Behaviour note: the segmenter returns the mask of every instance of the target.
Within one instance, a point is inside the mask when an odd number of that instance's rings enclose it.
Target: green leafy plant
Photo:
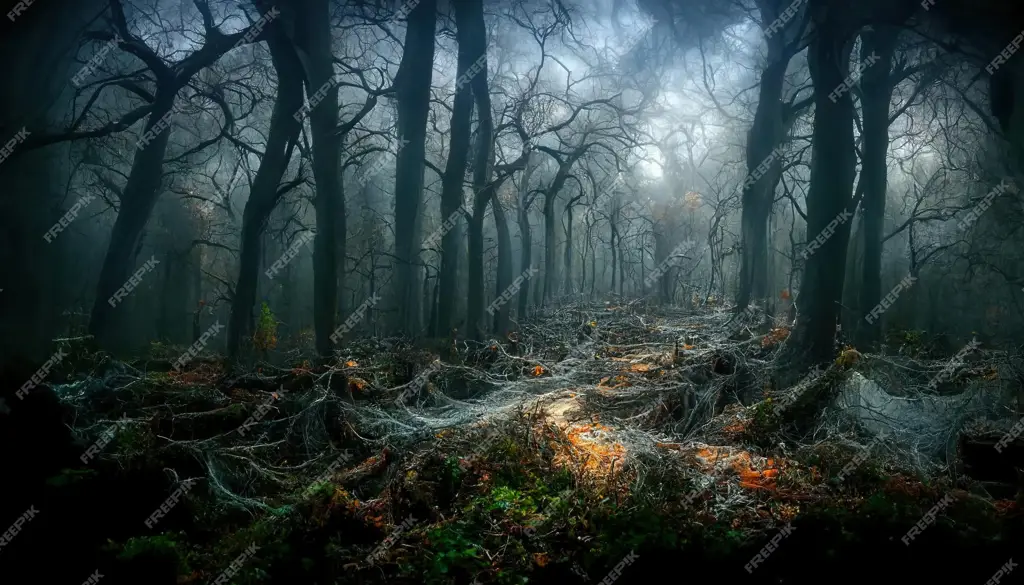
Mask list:
[[[263,352],[276,348],[278,340],[277,335],[277,330],[278,322],[271,311],[267,303],[262,302],[260,314],[253,337],[253,342],[255,347]]]
[[[434,552],[429,569],[430,575],[436,577],[447,575],[456,567],[469,571],[481,570],[487,567],[488,563],[480,558],[478,546],[468,539],[460,525],[453,525],[434,529],[428,532],[428,540]]]

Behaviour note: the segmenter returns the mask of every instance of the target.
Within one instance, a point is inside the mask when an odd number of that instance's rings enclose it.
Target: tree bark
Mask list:
[[[768,256],[767,221],[773,206],[775,188],[781,175],[781,159],[772,153],[784,138],[783,109],[782,97],[786,70],[793,54],[786,47],[783,33],[768,36],[768,60],[760,80],[758,101],[753,124],[747,136],[747,173],[742,192],[740,279],[736,300],[737,311],[745,309],[753,298],[764,298],[767,294],[767,260]],[[772,22],[778,14],[778,2],[761,1],[761,7],[765,22]]]
[[[269,218],[279,198],[278,188],[289,161],[291,150],[289,146],[297,140],[302,125],[293,116],[303,105],[301,65],[291,43],[279,29],[277,23],[270,23],[274,29],[268,37],[268,44],[278,80],[278,89],[270,124],[266,147],[243,212],[239,274],[235,286],[227,335],[227,349],[229,358],[238,358],[242,339],[251,337],[252,312],[255,305],[261,258],[261,241]]]
[[[498,186],[491,179],[493,163],[493,124],[487,74],[486,44],[487,40],[481,0],[460,0],[460,10],[463,14],[466,32],[465,39],[474,58],[474,63],[478,62],[479,71],[469,80],[475,102],[478,122],[476,152],[474,156],[473,179],[473,214],[469,224],[469,272],[467,311],[467,334],[473,339],[478,340],[482,338],[484,304],[483,225],[486,208]]]
[[[457,82],[450,125],[451,127],[449,154],[442,182],[441,205],[442,222],[453,216],[463,204],[463,189],[470,143],[473,97],[470,84],[463,82],[467,72],[479,56],[471,51],[471,41],[466,40],[471,26],[464,1],[455,4],[458,45]],[[458,265],[462,243],[461,217],[455,216],[456,224],[442,236],[442,245],[436,327],[431,334],[437,336],[447,334],[451,327],[452,315],[457,289]]]
[[[557,284],[557,273],[556,262],[558,245],[556,239],[555,203],[559,191],[564,181],[561,181],[556,190],[554,184],[545,195],[543,207],[545,242],[544,252],[545,256],[543,294],[545,304],[551,303]]]
[[[145,145],[137,148],[128,180],[125,187],[100,274],[90,319],[89,330],[99,346],[115,349],[122,345],[123,339],[116,337],[118,309],[107,302],[114,293],[128,281],[137,257],[143,232],[159,195],[159,187],[162,181],[162,165],[171,129],[166,128]],[[144,129],[145,136],[163,117],[171,112],[177,90],[158,92],[157,98]]]
[[[412,336],[420,333],[421,309],[418,287],[422,194],[424,179],[426,127],[430,104],[430,91],[435,48],[436,0],[421,0],[409,14],[402,60],[395,81],[398,106],[398,131],[401,147],[397,155],[396,171],[394,280],[391,298],[395,317],[391,328],[397,332]]]
[[[334,76],[330,13],[328,0],[300,0],[294,40],[299,49],[305,76],[307,95],[311,96],[326,89],[322,100],[309,111],[310,132],[312,140],[312,164],[316,190],[314,202],[317,231],[314,241],[313,259],[314,277],[313,291],[315,347],[321,357],[330,356],[333,350],[332,336],[337,313],[338,251],[344,256],[345,226],[344,203],[341,199],[340,160],[341,135],[337,134],[338,116],[338,91]]]
[[[807,201],[807,233],[806,264],[802,288],[798,299],[799,313],[791,345],[792,356],[805,363],[823,363],[831,358],[843,285],[849,230],[853,212],[851,205],[855,160],[853,125],[853,106],[849,91],[837,96],[836,91],[848,76],[851,32],[843,23],[843,17],[835,0],[810,0],[815,17],[816,32],[809,48],[808,62],[815,91],[815,116],[813,124],[811,178]]]
[[[493,190],[491,203],[498,239],[498,258],[496,280],[496,298],[500,296],[511,284],[513,280],[512,267],[512,253],[511,238],[506,215],[497,196],[497,190]],[[503,336],[509,332],[510,321],[509,316],[511,308],[511,303],[504,303],[496,312],[494,322],[494,330],[498,335]]]
[[[867,60],[873,53],[879,60],[864,71],[861,82],[863,121],[863,155],[860,181],[864,181],[863,198],[863,219],[864,253],[859,304],[860,313],[855,330],[857,345],[865,349],[873,348],[879,341],[880,319],[868,324],[865,318],[881,300],[881,266],[883,227],[887,185],[887,157],[889,141],[889,109],[893,90],[890,75],[898,32],[894,27],[880,26],[871,31],[865,31],[862,36],[861,61]]]
[[[566,240],[564,252],[564,280],[563,293],[567,296],[572,295],[574,291],[573,280],[573,212],[574,208],[583,196],[583,192],[569,200],[565,208],[567,217],[566,230]]]
[[[532,235],[529,217],[529,209],[532,201],[529,197],[529,183],[535,167],[531,163],[532,156],[529,153],[519,192],[517,211],[518,226],[521,239],[521,249],[520,272],[528,270],[532,264]],[[520,322],[525,318],[527,309],[529,303],[530,283],[524,283],[518,293],[516,317]]]
[[[544,202],[543,209],[545,233],[543,291],[543,299],[545,303],[550,302],[557,286],[557,250],[555,205],[558,195],[568,179],[571,168],[586,152],[588,148],[587,143],[583,143],[570,154],[564,158],[555,151],[545,147],[538,148],[552,156],[558,164],[558,170],[551,184],[544,192]]]
[[[130,31],[120,1],[114,0],[110,4],[113,20],[119,36],[128,42],[128,51],[145,62],[156,80],[156,89],[153,103],[150,108],[143,136],[152,139],[136,149],[131,171],[122,193],[121,203],[100,274],[90,320],[89,331],[100,346],[113,343],[114,319],[118,313],[107,301],[125,282],[136,259],[142,235],[158,197],[162,178],[163,157],[166,152],[170,131],[164,124],[173,107],[178,92],[197,74],[238,44],[261,40],[263,33],[248,37],[253,27],[226,36],[213,28],[202,47],[177,63],[169,64],[162,59]],[[40,135],[34,141],[34,147],[90,136],[90,132],[81,133],[71,132],[54,136]],[[93,38],[110,41],[114,38],[114,33],[93,33]],[[159,123],[161,131],[154,136],[150,134]]]

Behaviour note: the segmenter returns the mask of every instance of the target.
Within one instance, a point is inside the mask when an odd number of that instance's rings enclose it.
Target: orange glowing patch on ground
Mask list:
[[[597,385],[598,390],[611,390],[631,386],[625,376],[620,375],[613,378],[607,377],[602,378]]]
[[[610,428],[599,423],[570,425],[565,433],[570,448],[566,449],[564,445],[556,446],[555,464],[561,466],[575,466],[582,472],[596,476],[609,477],[613,471],[620,469],[627,453],[625,447],[619,443],[611,440],[606,436],[601,436],[611,432]]]
[[[739,434],[745,432],[746,428],[743,422],[738,421],[724,427],[723,431],[733,434]]]
[[[697,449],[695,454],[699,464],[709,470],[725,467],[737,473],[740,479],[739,486],[750,489],[775,489],[775,483],[779,473],[780,467],[774,459],[751,455],[748,451],[725,447],[709,446]]]
[[[762,338],[762,347],[768,347],[782,342],[789,336],[790,332],[788,328],[781,327],[771,329],[771,331]]]

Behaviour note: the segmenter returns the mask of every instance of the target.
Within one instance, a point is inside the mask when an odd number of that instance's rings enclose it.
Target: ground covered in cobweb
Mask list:
[[[67,341],[64,361],[49,377],[54,383],[19,402],[12,393],[31,373],[5,375],[0,437],[6,455],[2,528],[13,526],[0,549],[0,583],[252,584],[419,583],[632,583],[702,579],[782,583],[922,580],[939,577],[983,584],[1002,570],[1000,583],[1024,582],[1024,570],[1012,566],[1024,557],[1024,509],[1013,478],[987,482],[967,474],[960,448],[977,450],[978,442],[959,441],[968,426],[998,435],[1006,421],[956,419],[955,426],[935,430],[954,438],[942,453],[922,453],[922,432],[894,426],[881,434],[866,432],[863,421],[829,405],[857,375],[880,380],[904,401],[938,375],[947,394],[986,386],[1018,392],[1006,354],[985,347],[945,376],[949,355],[931,355],[918,335],[903,335],[878,355],[837,347],[836,361],[819,371],[778,374],[788,331],[754,311],[739,315],[716,307],[688,310],[607,303],[569,307],[540,314],[507,339],[475,343],[458,340],[413,344],[400,340],[354,340],[332,364],[314,367],[298,356],[287,368],[265,364],[231,371],[216,355],[199,358],[178,373],[169,366],[184,348],[155,347],[146,357],[122,362]]]

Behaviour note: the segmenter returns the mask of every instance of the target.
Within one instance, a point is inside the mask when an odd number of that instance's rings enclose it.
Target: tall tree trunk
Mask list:
[[[783,105],[782,100],[785,75],[791,56],[785,45],[784,35],[777,34],[768,38],[768,61],[760,80],[758,101],[753,124],[747,136],[747,172],[742,193],[740,281],[736,299],[737,310],[744,310],[753,298],[763,298],[767,293],[767,221],[771,211],[774,198],[774,188],[781,174],[781,159],[772,153],[783,139]],[[768,1],[761,2],[766,23],[775,19],[770,16],[778,11],[765,11]]]
[[[619,297],[624,298],[625,268],[625,263],[623,241],[621,234],[616,237],[617,244],[616,248],[618,253],[619,275]]]
[[[89,331],[101,347],[118,348],[123,340],[115,336],[120,311],[107,302],[114,293],[127,282],[132,273],[140,246],[142,235],[159,195],[159,188],[162,181],[162,165],[170,134],[168,127],[158,134],[150,141],[136,150],[131,171],[125,187],[104,260],[100,273],[90,319]],[[172,110],[177,90],[159,92],[144,129],[144,136]]]
[[[292,145],[297,139],[302,125],[293,116],[302,107],[303,99],[301,64],[291,43],[279,29],[276,23],[270,23],[273,29],[268,37],[268,44],[278,80],[278,89],[270,124],[266,147],[243,212],[239,274],[235,286],[227,335],[227,353],[232,358],[238,358],[242,339],[251,337],[252,312],[256,302],[263,234],[269,218],[278,200],[278,188],[289,161]],[[289,275],[277,275],[285,278]]]
[[[511,238],[505,212],[497,196],[497,190],[493,190],[491,202],[498,239],[498,256],[496,280],[496,298],[502,294],[511,284],[513,280],[512,267],[512,253]],[[494,331],[499,335],[503,336],[508,333],[510,321],[509,316],[511,308],[511,303],[505,303],[496,311],[494,322]]]
[[[584,140],[568,157],[564,158],[554,151],[545,147],[538,148],[551,155],[558,164],[558,170],[552,182],[545,191],[543,208],[545,235],[543,282],[543,299],[545,303],[549,302],[556,291],[558,284],[557,252],[555,203],[568,178],[573,165],[585,154],[589,146]]]
[[[543,208],[545,241],[544,251],[545,255],[544,276],[543,287],[545,304],[550,303],[554,294],[557,283],[557,271],[556,264],[557,252],[555,206],[558,191],[550,188],[545,195]]]
[[[520,272],[527,270],[532,266],[532,236],[529,218],[529,207],[527,199],[529,182],[534,168],[528,159],[519,194],[519,203],[517,210],[518,227],[521,239],[521,249]],[[527,307],[529,302],[530,283],[524,283],[518,293],[516,317],[521,322],[525,319]]]
[[[849,230],[853,212],[851,199],[855,164],[852,100],[848,91],[838,96],[836,92],[849,73],[851,31],[845,25],[836,0],[811,0],[810,9],[815,12],[816,31],[809,48],[808,61],[814,89],[815,111],[812,141],[811,181],[807,201],[807,230],[806,267],[798,302],[799,312],[791,347],[792,354],[805,363],[821,363],[831,358],[837,321],[838,307],[842,294]]]
[[[118,35],[133,44],[133,52],[146,55],[145,61],[156,80],[155,98],[144,129],[144,145],[136,148],[132,168],[122,194],[120,207],[100,274],[90,320],[89,331],[100,345],[113,343],[114,318],[121,313],[107,303],[110,296],[125,283],[136,260],[143,232],[159,195],[159,190],[162,180],[162,165],[170,134],[166,118],[172,111],[176,95],[198,72],[211,65],[225,53],[241,43],[248,43],[260,38],[260,34],[250,35],[254,27],[227,35],[215,29],[206,38],[203,47],[177,63],[168,64],[129,31],[121,3],[113,0],[110,5]],[[50,143],[47,136],[39,136],[36,147]]]
[[[618,264],[617,243],[618,233],[615,220],[610,222],[611,237],[610,235],[610,246],[612,259],[611,266],[611,276],[610,291],[614,294]]]
[[[592,241],[589,244],[590,249],[591,265],[591,277],[590,298],[592,301],[595,297],[595,289],[597,280],[596,263],[596,250]]]
[[[471,339],[478,340],[481,336],[481,322],[483,315],[485,293],[484,289],[483,232],[483,218],[486,209],[474,200],[473,213],[468,222],[468,277],[469,281],[467,307],[466,334]]]
[[[573,211],[575,206],[582,197],[582,193],[569,201],[565,209],[567,217],[566,230],[566,240],[564,252],[564,280],[563,293],[567,296],[572,295],[574,291],[573,282]]]
[[[864,71],[861,82],[863,119],[863,157],[860,181],[864,182],[863,195],[863,213],[864,259],[859,304],[860,313],[855,329],[857,344],[864,348],[871,348],[879,342],[880,320],[869,323],[864,319],[881,300],[881,266],[883,226],[887,185],[887,157],[889,141],[889,110],[893,89],[890,77],[892,60],[899,30],[886,26],[880,26],[862,34],[861,62],[873,55],[879,60]]]
[[[395,249],[392,306],[396,320],[393,324],[393,330],[412,336],[420,333],[421,310],[418,285],[422,195],[424,180],[426,126],[430,105],[430,92],[435,48],[436,0],[421,0],[409,14],[402,60],[395,81],[398,104],[398,131],[401,147],[397,155],[395,193]]]
[[[472,53],[471,42],[466,40],[469,24],[465,2],[455,3],[458,42],[457,82],[452,112],[449,154],[442,182],[441,205],[441,219],[446,222],[463,204],[463,189],[470,143],[473,98],[471,86],[465,79],[466,73],[480,55]],[[447,335],[451,327],[453,309],[457,290],[458,264],[462,244],[461,217],[455,217],[456,224],[442,236],[436,329],[432,330],[433,336]]]
[[[329,0],[299,0],[296,25],[293,41],[301,50],[299,55],[305,72],[306,92],[309,96],[322,92],[323,99],[308,112],[312,142],[312,168],[316,187],[314,203],[317,231],[314,241],[313,260],[314,281],[313,288],[313,307],[315,346],[318,355],[328,357],[333,351],[332,336],[337,313],[338,253],[344,258],[345,226],[345,210],[341,189],[340,151],[342,136],[338,131],[338,91],[334,76]]]
[[[482,0],[460,0],[457,14],[462,13],[460,24],[465,26],[466,34],[465,39],[475,62],[479,62],[479,70],[469,81],[475,101],[478,123],[476,151],[474,158],[473,181],[473,216],[469,223],[469,272],[467,314],[467,334],[473,339],[479,340],[482,336],[484,304],[483,226],[486,209],[497,186],[491,179],[493,163],[493,124],[487,74],[486,46],[487,42],[483,11]]]
[[[436,281],[432,289],[432,296],[430,301],[431,311],[430,316],[429,329],[435,337],[441,335],[438,325],[438,308],[440,285]]]

